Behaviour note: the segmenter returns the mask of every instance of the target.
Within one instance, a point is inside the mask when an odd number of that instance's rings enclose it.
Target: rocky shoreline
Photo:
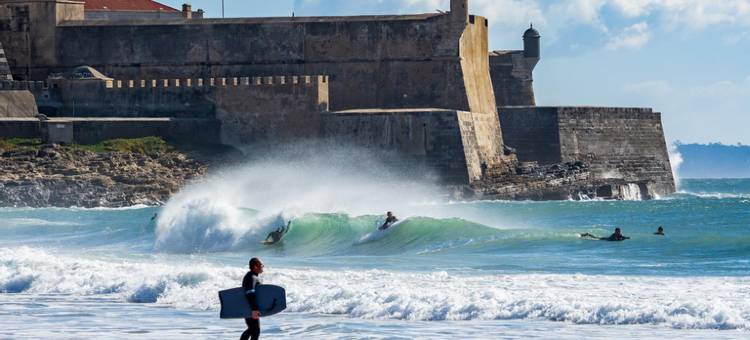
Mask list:
[[[113,151],[97,152],[79,148],[50,144],[7,150],[0,154],[0,206],[9,207],[123,207],[141,204],[148,205],[158,205],[167,201],[169,197],[192,180],[202,177],[208,170],[208,162],[198,160],[186,153],[175,149],[150,150],[142,153]]]

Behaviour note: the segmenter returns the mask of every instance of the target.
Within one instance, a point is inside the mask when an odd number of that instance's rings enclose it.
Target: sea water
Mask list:
[[[217,291],[240,285],[250,257],[257,256],[265,262],[264,282],[286,287],[289,307],[284,313],[262,320],[263,339],[301,339],[574,338],[750,338],[750,180],[683,180],[679,193],[652,201],[452,202],[444,199],[394,195],[381,199],[358,198],[355,189],[334,194],[324,185],[312,188],[301,183],[264,183],[270,187],[286,185],[285,194],[272,195],[259,183],[253,183],[254,192],[232,193],[242,179],[234,178],[227,187],[204,183],[185,191],[163,207],[133,207],[125,209],[0,208],[0,338],[150,338],[154,339],[237,338],[244,328],[243,320],[219,320]],[[370,237],[389,205],[403,222],[378,237]],[[260,240],[291,218],[291,231],[275,246],[263,246]],[[618,226],[631,239],[622,243],[579,238],[579,232],[607,236]],[[360,190],[377,191],[379,186],[353,182]],[[652,234],[660,224],[666,231],[665,237]]]

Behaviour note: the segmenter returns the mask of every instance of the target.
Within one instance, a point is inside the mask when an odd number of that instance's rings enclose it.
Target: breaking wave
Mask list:
[[[287,287],[289,312],[342,315],[355,318],[433,321],[450,320],[540,319],[586,324],[618,325],[629,324],[646,324],[665,325],[678,329],[750,329],[750,300],[746,299],[750,277],[656,277],[567,274],[534,274],[500,275],[438,271],[418,272],[400,272],[377,270],[326,270],[275,268],[267,262],[266,282]],[[0,293],[69,294],[84,296],[98,295],[135,303],[153,303],[194,310],[215,310],[219,307],[216,291],[235,286],[245,273],[240,268],[190,262],[157,262],[109,261],[67,257],[32,248],[0,248]]]

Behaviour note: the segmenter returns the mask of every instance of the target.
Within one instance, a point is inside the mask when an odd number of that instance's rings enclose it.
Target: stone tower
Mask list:
[[[452,20],[459,23],[467,23],[469,18],[469,7],[468,0],[451,0],[450,5],[450,12]]]
[[[44,80],[48,75],[48,68],[58,64],[58,58],[56,46],[58,24],[65,21],[84,19],[84,1],[70,0],[1,0],[0,5],[0,20],[3,26],[0,30],[0,41],[7,50],[6,56],[12,72],[18,80]]]
[[[0,81],[3,80],[13,80],[13,79],[7,60],[4,50],[2,46],[2,43],[0,43]]]

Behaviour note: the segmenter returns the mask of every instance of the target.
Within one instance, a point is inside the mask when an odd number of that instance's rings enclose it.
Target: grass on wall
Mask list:
[[[144,154],[148,154],[168,151],[173,149],[161,138],[157,137],[143,137],[143,138],[107,140],[96,144],[87,145],[75,144],[64,146],[64,148],[71,150],[84,150],[98,153],[109,152],[118,152]],[[0,152],[37,150],[41,148],[43,144],[40,139],[11,138],[9,139],[0,139]]]

